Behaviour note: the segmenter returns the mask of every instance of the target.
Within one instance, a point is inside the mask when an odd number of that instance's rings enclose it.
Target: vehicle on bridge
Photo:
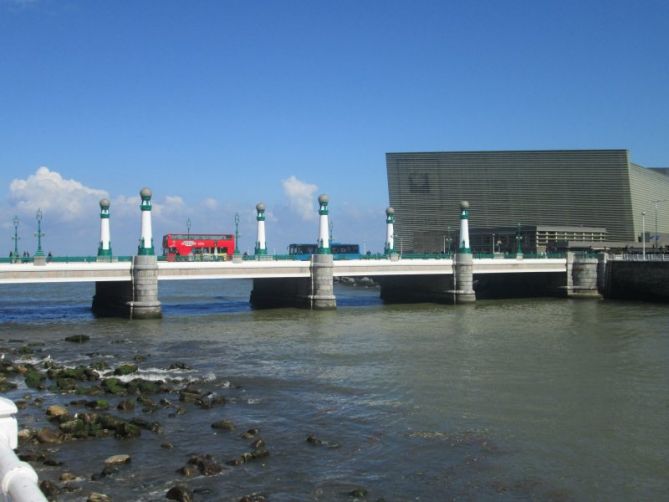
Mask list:
[[[226,260],[231,258],[235,249],[235,237],[231,234],[167,234],[163,236],[163,253],[168,261],[203,261]]]
[[[330,246],[330,251],[335,259],[356,259],[360,257],[359,244],[331,243]],[[318,250],[318,244],[290,244],[288,248],[289,255],[298,260],[309,260],[312,254],[317,254]]]

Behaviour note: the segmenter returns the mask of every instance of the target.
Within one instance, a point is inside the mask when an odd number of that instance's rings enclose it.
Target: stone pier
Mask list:
[[[255,308],[276,308],[289,307],[304,308],[314,310],[327,310],[336,308],[336,298],[334,294],[333,265],[333,255],[317,254],[311,256],[311,276],[304,278],[282,278],[254,279],[250,300],[251,305]]]
[[[161,303],[158,298],[158,271],[157,260],[155,256],[142,255],[133,257],[132,276],[132,281],[110,282],[97,282],[92,307],[94,314],[99,317],[119,317],[131,319],[154,319],[162,317]]]
[[[567,296],[571,298],[601,298],[598,288],[598,266],[599,260],[595,257],[588,256],[584,254],[569,252],[567,254]]]

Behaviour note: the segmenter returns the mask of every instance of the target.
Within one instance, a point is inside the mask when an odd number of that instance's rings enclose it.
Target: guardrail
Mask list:
[[[35,471],[28,463],[21,461],[16,455],[14,451],[18,444],[18,424],[15,416],[18,410],[16,406],[11,400],[0,397],[0,494],[5,502],[47,502],[46,498],[38,486],[38,477]]]
[[[242,261],[255,261],[261,259],[271,261],[307,261],[305,257],[283,254],[258,256],[252,255],[242,255]],[[99,260],[97,256],[53,256],[46,259],[47,263],[95,263]],[[400,259],[425,259],[448,260],[454,258],[454,252],[446,253],[404,253],[398,254]],[[199,255],[191,257],[179,257],[174,261],[181,262],[212,262],[233,261],[226,255]],[[334,255],[334,260],[349,260],[353,259],[370,260],[377,260],[388,259],[388,255],[381,253],[369,253],[356,256],[350,255]],[[517,253],[474,253],[473,257],[479,259],[491,258],[508,259],[517,259]],[[523,258],[532,259],[565,258],[566,253],[523,253]],[[18,260],[11,258],[0,258],[0,263],[33,263],[34,257],[22,257]],[[133,261],[133,256],[114,256],[108,261],[115,262],[129,262]],[[651,258],[657,261],[669,261],[669,255],[653,255],[646,253],[649,261],[651,256],[664,256],[667,258]],[[578,252],[578,256],[596,257],[597,253]],[[157,260],[161,262],[168,261],[167,256],[157,256]]]
[[[609,260],[620,261],[635,261],[633,262],[641,261],[664,262],[669,262],[669,254],[657,253],[646,253],[645,258],[642,254],[634,253],[625,253],[621,254],[617,254],[609,255]]]

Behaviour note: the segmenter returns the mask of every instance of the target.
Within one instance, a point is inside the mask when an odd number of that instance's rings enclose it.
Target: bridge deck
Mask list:
[[[278,278],[310,277],[310,261],[253,261],[249,260],[236,263],[231,261],[221,262],[158,262],[158,280],[229,279]],[[36,266],[32,264],[0,264],[0,284],[69,282],[131,281],[131,262],[95,263],[49,263],[43,266]],[[372,260],[335,260],[333,274],[338,277],[347,276],[452,275],[454,267],[452,259],[428,259]],[[473,259],[473,274],[516,273],[566,273],[566,259]]]

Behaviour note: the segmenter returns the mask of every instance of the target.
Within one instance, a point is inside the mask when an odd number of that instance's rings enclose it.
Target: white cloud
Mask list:
[[[305,221],[312,221],[316,219],[316,212],[314,208],[314,195],[318,189],[317,185],[304,182],[298,179],[294,176],[290,176],[288,179],[282,180],[282,186],[285,194],[288,198],[291,209],[295,212]]]
[[[204,208],[209,210],[214,211],[218,209],[219,205],[218,201],[215,198],[211,197],[207,197],[201,203]]]
[[[32,175],[25,179],[14,179],[10,184],[10,199],[17,210],[23,214],[33,213],[40,209],[45,213],[49,213],[49,218],[58,221],[75,221],[84,218],[95,217],[99,208],[98,204],[100,199],[109,195],[106,191],[88,187],[73,179],[65,179],[57,171],[52,171],[47,167],[42,166]]]

